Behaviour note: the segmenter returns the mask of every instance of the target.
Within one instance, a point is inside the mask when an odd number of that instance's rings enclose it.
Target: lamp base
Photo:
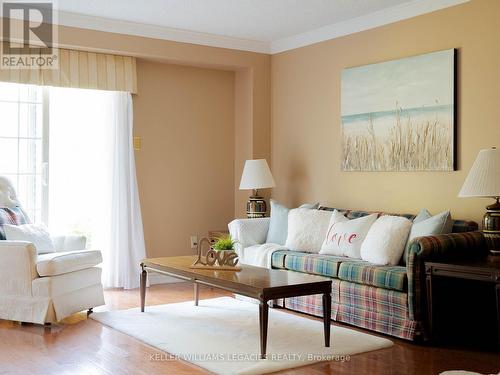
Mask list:
[[[494,257],[498,257],[500,260],[500,250],[490,250],[492,249],[489,250],[490,256]]]
[[[248,202],[247,203],[247,217],[250,218],[262,218],[266,216],[267,210],[267,206],[266,202],[263,197],[259,196],[257,190],[254,190],[254,194],[250,197]]]
[[[483,232],[486,242],[487,248],[490,249],[490,256],[500,256],[500,204],[498,196],[495,203],[487,207],[486,206],[487,211],[484,216],[483,221]]]

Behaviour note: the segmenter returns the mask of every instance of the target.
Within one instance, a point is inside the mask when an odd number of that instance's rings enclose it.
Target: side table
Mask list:
[[[433,283],[436,277],[452,278],[473,281],[480,281],[485,282],[493,288],[496,300],[497,334],[497,349],[500,349],[500,262],[496,261],[490,261],[486,258],[478,260],[462,260],[452,261],[448,263],[430,262],[425,262],[426,283],[427,289],[428,313],[428,319],[431,338],[435,338],[435,330],[433,318],[435,313],[434,308],[435,303],[433,301],[434,296],[433,289]]]

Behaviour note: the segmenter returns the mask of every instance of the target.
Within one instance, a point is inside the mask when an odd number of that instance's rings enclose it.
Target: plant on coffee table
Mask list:
[[[236,242],[232,239],[230,235],[225,235],[218,238],[217,239],[212,248],[216,251],[234,251],[234,246]]]

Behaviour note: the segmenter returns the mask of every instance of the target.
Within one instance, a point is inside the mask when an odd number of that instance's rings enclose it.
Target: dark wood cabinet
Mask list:
[[[430,262],[425,262],[429,331],[434,342],[445,341],[462,341],[470,343],[474,342],[480,346],[489,348],[493,345],[496,349],[500,351],[500,261],[491,261],[486,258],[478,260],[462,260],[448,263]]]

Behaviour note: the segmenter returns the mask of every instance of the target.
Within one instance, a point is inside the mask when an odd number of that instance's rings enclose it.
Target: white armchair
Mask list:
[[[93,307],[104,305],[103,288],[101,282],[101,269],[96,266],[102,262],[102,256],[100,251],[85,250],[87,240],[82,236],[59,236],[52,239],[57,252],[38,255],[34,245],[31,242],[0,240],[0,319],[37,323],[40,324],[57,322],[74,313],[84,310],[91,312]],[[12,217],[14,211],[2,205],[0,200],[0,211],[9,212],[8,218]],[[20,222],[11,222],[12,225]]]
[[[35,247],[30,242],[16,241],[0,241],[0,319],[37,323],[55,323],[76,312],[93,308],[104,304],[103,288],[101,282],[101,269],[95,266],[102,262],[101,251],[79,250],[70,247],[64,247],[65,243],[73,244],[77,242],[85,244],[85,238],[60,239],[63,247],[56,247],[59,251],[52,253],[37,255]]]

